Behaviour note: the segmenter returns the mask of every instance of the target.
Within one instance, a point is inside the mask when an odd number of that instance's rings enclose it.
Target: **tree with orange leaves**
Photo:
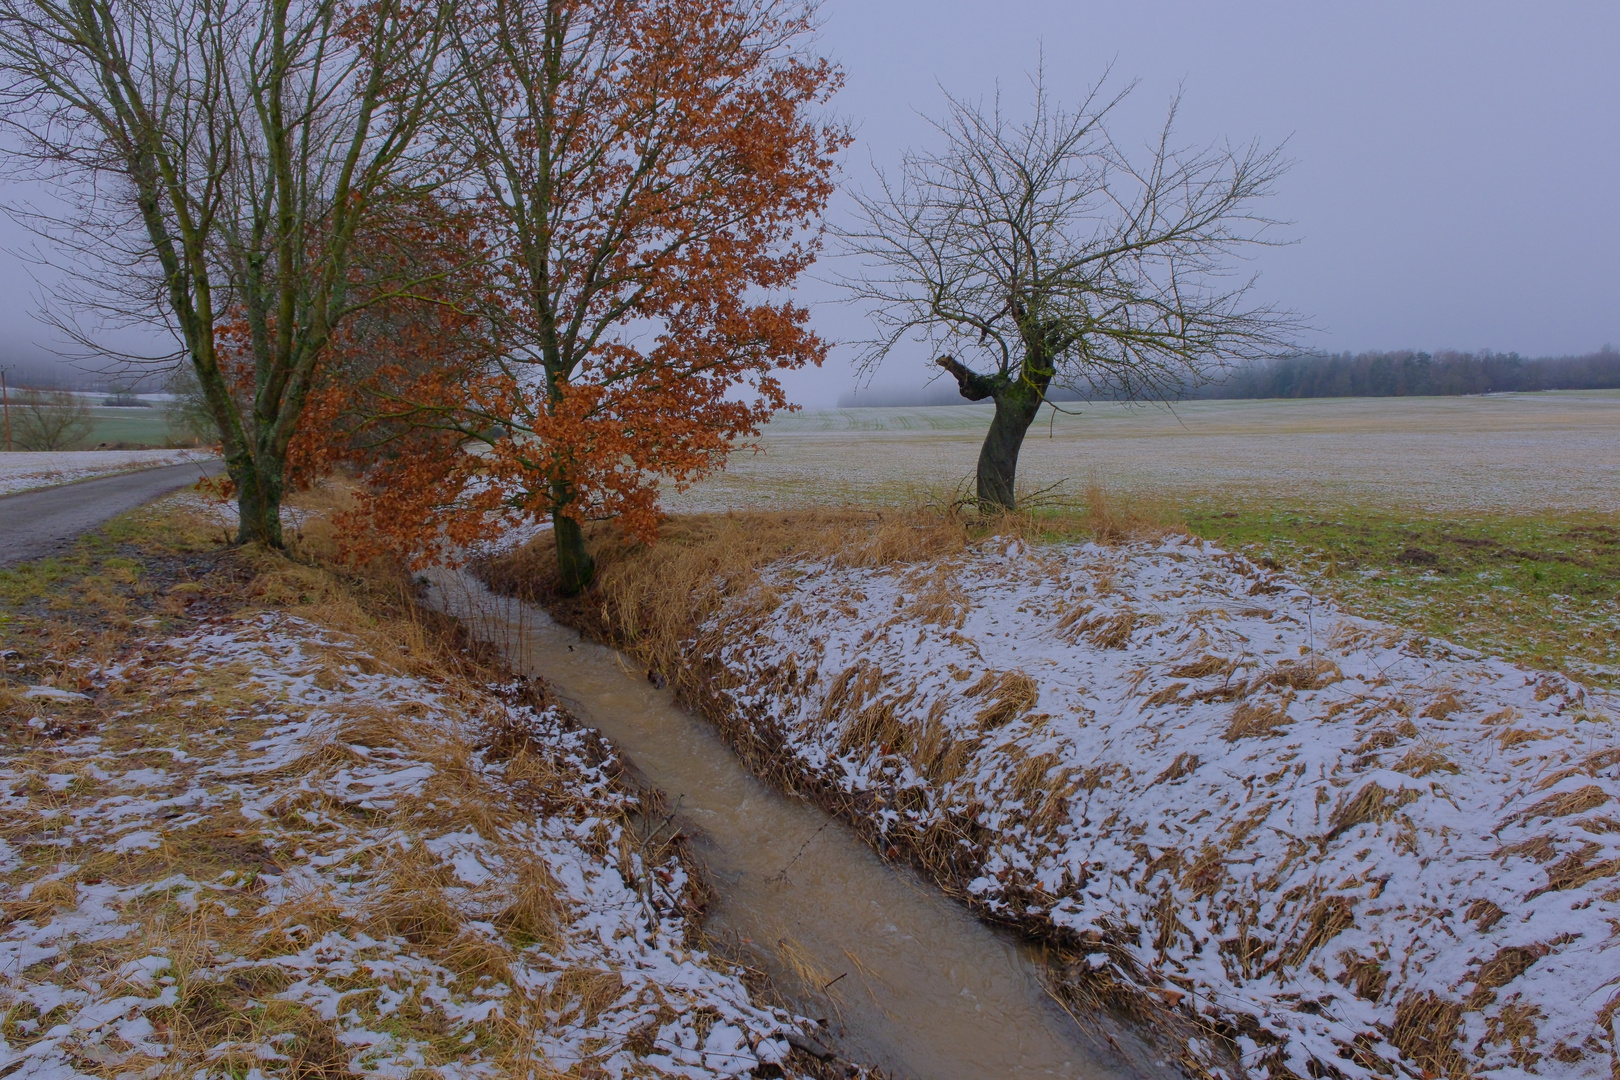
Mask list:
[[[477,452],[400,454],[379,465],[370,502],[373,523],[424,556],[525,520],[551,518],[564,590],[574,594],[589,584],[594,567],[580,528],[584,520],[615,516],[630,534],[648,538],[656,527],[659,483],[683,486],[721,465],[731,447],[787,402],[777,373],[823,360],[826,346],[807,327],[804,309],[768,296],[791,285],[817,254],[817,219],[830,194],[834,155],[849,142],[844,128],[814,115],[841,80],[833,65],[798,51],[810,24],[807,9],[773,0],[473,0],[462,8],[453,33],[467,95],[444,129],[447,142],[463,149],[476,179],[480,234],[495,256],[488,265],[495,304],[485,309],[489,356],[434,374],[432,394],[416,394],[410,408],[441,443],[450,438]]]
[[[483,270],[490,258],[477,239],[474,212],[439,193],[427,192],[394,201],[387,227],[357,236],[353,262],[363,269],[356,283],[357,310],[334,332],[318,384],[305,407],[305,420],[287,453],[287,482],[302,487],[342,465],[384,481],[400,461],[425,457],[455,461],[461,445],[483,421],[454,404],[467,400],[467,388],[488,375],[494,346],[488,319],[479,310],[495,307]],[[354,536],[356,555],[368,545]],[[240,362],[236,370],[252,371]]]

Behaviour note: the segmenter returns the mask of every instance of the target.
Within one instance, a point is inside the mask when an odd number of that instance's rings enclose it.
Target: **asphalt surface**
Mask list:
[[[216,475],[224,464],[215,459],[137,471],[0,497],[0,566],[36,560],[66,551],[76,538],[114,517],[197,481],[202,475]]]

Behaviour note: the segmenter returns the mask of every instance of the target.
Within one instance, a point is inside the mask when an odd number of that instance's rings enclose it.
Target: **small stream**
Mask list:
[[[990,1077],[1113,1078],[1178,1075],[1119,1024],[1103,1020],[1114,1046],[1090,1036],[1044,992],[1041,949],[984,924],[907,867],[885,863],[847,826],[806,801],[783,795],[749,773],[703,718],[677,705],[672,690],[657,690],[614,649],[586,641],[533,605],[494,594],[468,574],[439,571],[433,575],[430,603],[461,620],[473,635],[500,648],[515,671],[544,678],[581,721],[599,730],[626,754],[647,779],[665,792],[719,894],[704,924],[708,934],[745,946],[799,1013],[826,1020],[825,1038],[848,1060],[879,1066],[897,1080],[983,1080]]]

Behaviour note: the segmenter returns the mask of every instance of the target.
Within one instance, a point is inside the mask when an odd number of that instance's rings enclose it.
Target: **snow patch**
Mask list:
[[[777,564],[701,629],[695,650],[734,676],[729,707],[823,784],[855,795],[896,842],[928,840],[971,868],[962,882],[983,906],[1005,917],[1056,925],[1094,948],[1085,961],[1122,983],[1238,1027],[1248,1067],[1277,1065],[1311,1076],[1319,1064],[1368,1080],[1395,1059],[1414,1073],[1466,1066],[1475,1076],[1520,1076],[1529,1060],[1541,1076],[1577,1078],[1620,1068],[1613,1018],[1620,1014],[1620,730],[1620,702],[1554,674],[1532,671],[1348,615],[1278,575],[1199,542],[1042,548],[993,539],[960,558],[872,569],[806,561]]]
[[[183,449],[179,450],[115,451],[70,451],[16,452],[0,455],[0,495],[8,495],[97,477],[150,468],[212,459],[218,455],[208,450]]]

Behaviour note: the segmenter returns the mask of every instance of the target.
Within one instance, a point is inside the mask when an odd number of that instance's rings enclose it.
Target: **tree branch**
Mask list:
[[[995,379],[981,375],[968,368],[953,357],[946,355],[936,359],[935,364],[951,374],[957,381],[961,395],[971,401],[980,401],[993,396],[997,388]]]

